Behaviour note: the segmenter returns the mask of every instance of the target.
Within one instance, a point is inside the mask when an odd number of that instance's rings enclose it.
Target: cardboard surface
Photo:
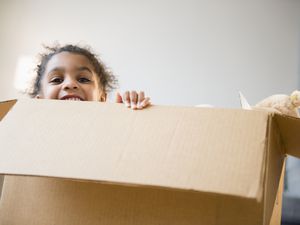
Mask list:
[[[0,102],[0,122],[2,119],[9,111],[17,101],[15,100],[12,100],[8,101]],[[4,175],[0,175],[0,198],[1,198],[3,182],[4,178]],[[0,156],[1,158],[1,154]]]
[[[271,113],[268,128],[268,141],[266,151],[266,161],[265,165],[266,169],[265,177],[264,194],[264,214],[265,224],[269,224],[270,218],[273,213],[272,223],[273,225],[276,220],[280,219],[280,215],[273,212],[277,210],[280,206],[276,206],[276,198],[279,188],[279,181],[281,177],[281,174],[283,170],[283,164],[285,159],[285,155],[282,149],[284,148],[280,134],[280,131],[274,118]],[[283,193],[281,191],[279,195]]]
[[[9,111],[0,124],[0,174],[12,174],[5,176],[2,194],[0,201],[0,225],[29,224],[27,225],[48,224],[65,225],[108,224],[117,225],[138,224],[241,225],[279,225],[280,217],[282,183],[278,185],[286,153],[298,156],[300,146],[297,133],[300,128],[300,120],[262,111],[236,110],[204,108],[153,106],[140,112],[127,109],[122,105],[105,103],[23,99],[18,101],[12,108],[13,102],[0,103],[0,116]]]
[[[275,117],[277,124],[279,128],[282,139],[282,140],[284,146],[283,150],[285,151],[284,153],[300,158],[300,144],[299,140],[300,126],[300,119],[299,119],[292,117],[281,115],[277,115],[276,113]]]
[[[260,198],[262,189],[263,160],[266,138],[268,115],[262,112],[245,112],[241,110],[202,109],[190,107],[173,107],[153,106],[142,111],[132,111],[119,104],[103,104],[96,102],[70,102],[47,100],[22,100],[17,103],[6,117],[2,120],[0,128],[1,149],[0,172],[7,174],[34,175],[121,183],[126,183],[130,185],[146,185],[225,194],[253,198]]]
[[[0,122],[2,119],[9,111],[17,101],[15,100],[9,100],[11,101],[0,102]]]
[[[281,221],[282,205],[283,204],[282,199],[283,196],[282,195],[284,190],[284,186],[285,168],[285,162],[284,164],[281,175],[278,189],[276,197],[273,208],[272,216],[270,221],[270,225],[281,225]]]
[[[73,181],[61,179],[30,177],[16,177],[6,176],[5,181],[2,203],[0,206],[0,225],[18,225],[22,224],[31,225],[49,224],[62,225],[104,225],[108,224],[113,225],[155,225],[159,224],[166,225],[242,225],[262,225],[261,206],[255,199],[246,199],[221,195],[208,194],[193,192],[152,188],[121,186],[109,184],[82,182]]]

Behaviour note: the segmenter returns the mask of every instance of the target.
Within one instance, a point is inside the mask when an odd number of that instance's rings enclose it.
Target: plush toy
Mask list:
[[[283,114],[295,117],[299,117],[299,114],[298,109],[300,106],[300,91],[296,90],[289,96],[287,95],[279,94],[270,96],[256,104],[255,107],[264,108],[272,108],[278,111]]]
[[[300,118],[299,114],[298,109],[300,106],[300,91],[296,90],[289,96],[288,95],[280,94],[273,95],[264,99],[255,105],[255,106],[251,107],[241,93],[240,92],[240,97],[242,105],[243,108],[248,109],[258,109],[272,111],[278,113]]]

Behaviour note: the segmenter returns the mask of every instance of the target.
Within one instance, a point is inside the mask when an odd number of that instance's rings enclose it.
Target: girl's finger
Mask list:
[[[150,105],[151,104],[150,99],[151,98],[147,97],[140,103],[139,108],[140,109],[144,108]]]
[[[116,98],[115,102],[118,103],[123,103],[122,97],[118,91],[116,94]]]
[[[140,108],[140,104],[142,103],[145,98],[145,95],[143,91],[140,91],[138,94],[138,98],[137,107]]]
[[[129,109],[131,105],[130,104],[130,96],[129,91],[126,91],[123,95],[123,103],[125,103],[125,104]]]
[[[137,106],[138,96],[136,91],[131,91],[130,93],[131,107],[133,109],[137,109]]]

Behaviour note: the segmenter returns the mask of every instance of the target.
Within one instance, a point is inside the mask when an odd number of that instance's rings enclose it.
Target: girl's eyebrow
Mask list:
[[[65,70],[65,68],[63,67],[56,67],[52,69],[47,73],[49,74],[53,72],[59,72],[57,71],[61,72],[64,72]],[[76,68],[77,71],[87,71],[91,73],[93,73],[92,70],[85,66],[80,67]]]
[[[87,71],[91,73],[94,73],[91,71],[92,70],[87,67],[84,66],[82,67],[77,68],[77,71]]]
[[[48,74],[54,72],[60,71],[64,71],[66,70],[62,67],[56,67],[52,69],[48,72]]]

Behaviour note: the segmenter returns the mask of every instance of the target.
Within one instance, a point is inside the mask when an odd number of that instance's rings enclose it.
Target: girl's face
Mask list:
[[[89,61],[85,56],[79,54],[75,54],[67,52],[62,52],[53,56],[47,63],[45,71],[41,80],[41,89],[37,97],[38,98],[52,99],[69,100],[94,101],[100,101],[105,99],[105,94],[99,86],[97,73],[96,75],[93,67]]]

